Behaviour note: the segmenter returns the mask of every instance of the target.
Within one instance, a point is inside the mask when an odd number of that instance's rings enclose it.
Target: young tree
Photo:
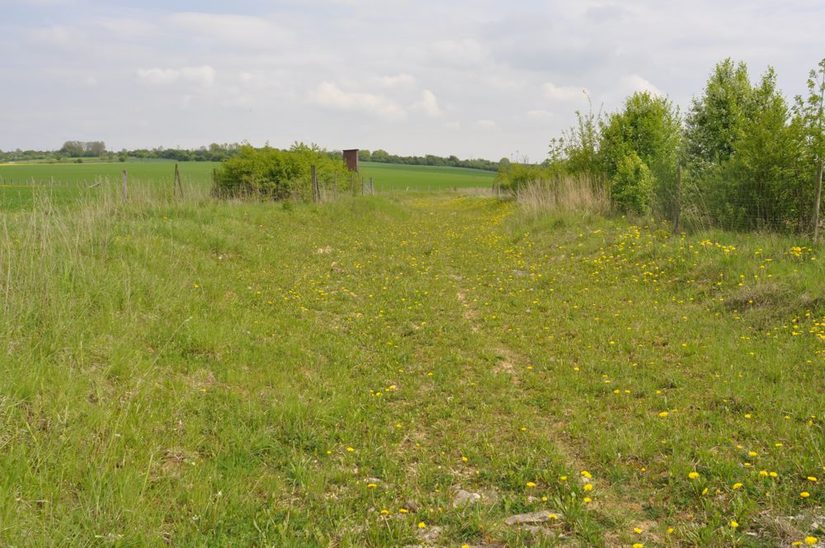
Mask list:
[[[819,63],[817,69],[811,70],[807,84],[808,90],[808,97],[803,100],[802,96],[797,96],[796,101],[795,112],[804,129],[806,149],[815,166],[815,192],[813,214],[813,239],[816,244],[819,236],[820,212],[822,193],[823,163],[825,159],[825,57]]]
[[[643,202],[655,206],[657,212],[669,219],[673,219],[676,198],[675,193],[677,158],[681,137],[681,124],[677,110],[667,98],[656,96],[647,92],[638,92],[627,98],[623,110],[609,116],[601,130],[600,157],[604,172],[611,181],[615,178],[622,164],[626,164],[630,155],[634,153],[650,172],[652,184],[638,187],[651,193]],[[624,178],[630,173],[625,165]]]
[[[734,151],[734,144],[740,134],[742,125],[751,113],[750,107],[753,90],[749,79],[747,65],[742,62],[736,64],[728,57],[716,66],[708,81],[702,97],[694,99],[686,119],[686,140],[687,152],[691,160],[693,170],[700,172],[715,164],[720,164],[730,158]]]
[[[748,116],[741,121],[739,134],[733,143],[733,153],[723,167],[720,192],[716,193],[726,211],[721,220],[731,228],[783,228],[799,221],[801,213],[800,195],[804,185],[799,168],[799,160],[802,153],[799,126],[790,123],[790,113],[786,100],[776,87],[776,74],[770,67],[760,80],[759,85],[753,88],[747,110]]]

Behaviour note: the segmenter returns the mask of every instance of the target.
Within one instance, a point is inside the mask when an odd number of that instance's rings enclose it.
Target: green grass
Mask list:
[[[360,173],[367,179],[374,177],[376,191],[391,191],[398,190],[429,191],[448,190],[458,188],[490,188],[496,173],[487,171],[463,168],[426,166],[412,166],[396,164],[386,164],[371,162],[360,162]]]
[[[31,209],[40,200],[47,198],[52,205],[72,204],[82,199],[95,199],[101,192],[95,182],[106,181],[110,185],[120,183],[122,170],[127,169],[131,181],[150,182],[171,192],[175,161],[152,161],[108,162],[88,161],[81,164],[63,163],[0,164],[0,211]],[[361,164],[361,173],[365,179],[374,178],[376,192],[403,190],[424,191],[460,188],[490,188],[495,173],[463,168],[395,165],[365,162]],[[212,170],[219,164],[210,162],[180,162],[179,166],[183,181],[206,186],[211,185]]]
[[[0,164],[0,211],[23,209],[31,209],[37,201],[46,198],[54,205],[64,205],[74,203],[80,199],[94,199],[101,193],[100,186],[93,186],[102,180],[110,184],[119,183],[124,169],[128,172],[130,181],[139,182],[151,182],[159,186],[166,185],[171,193],[175,162],[167,161],[150,161],[108,162],[89,161],[80,164],[70,163],[46,163]],[[180,162],[179,165],[182,181],[202,184],[208,186],[211,182],[212,169],[219,164],[211,162]]]
[[[116,197],[71,211],[9,215],[0,244],[0,349],[0,544],[216,544],[384,546],[420,543],[419,534],[442,528],[439,544],[550,544],[572,540],[582,545],[785,545],[812,533],[823,499],[825,320],[822,259],[787,238],[717,233],[671,239],[657,227],[569,215],[528,219],[511,203],[452,194],[388,194],[316,206],[214,202],[191,188],[186,201],[141,194],[124,207]],[[540,510],[556,513],[559,518],[534,532],[503,523],[512,514]],[[485,495],[479,503],[455,509],[453,490],[459,488]]]

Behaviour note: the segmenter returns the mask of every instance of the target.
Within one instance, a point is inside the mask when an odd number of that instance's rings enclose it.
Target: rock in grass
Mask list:
[[[454,508],[458,508],[466,506],[478,502],[482,499],[482,495],[478,493],[470,492],[461,489],[456,492],[452,504]]]
[[[521,525],[533,525],[558,520],[558,514],[547,511],[536,511],[538,512],[525,513],[512,516],[505,520],[505,524],[512,526]]]

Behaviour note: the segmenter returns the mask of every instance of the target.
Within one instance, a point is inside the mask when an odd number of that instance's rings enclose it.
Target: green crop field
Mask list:
[[[377,191],[398,190],[419,190],[428,191],[447,190],[457,188],[491,188],[495,172],[472,169],[447,167],[401,165],[397,164],[386,164],[371,162],[361,162],[360,171],[365,178],[373,177]]]
[[[91,161],[79,164],[71,163],[50,163],[0,164],[0,211],[31,208],[35,200],[47,197],[51,203],[59,205],[73,203],[82,198],[93,199],[101,193],[99,182],[120,183],[122,170],[127,170],[130,180],[168,186],[171,192],[174,173],[174,162],[166,161],[137,161],[108,163]],[[193,184],[210,185],[212,171],[218,164],[210,162],[181,162],[179,165],[182,181]]]
[[[174,169],[174,161],[131,161],[122,163],[89,162],[80,164],[60,163],[0,164],[0,211],[30,208],[36,199],[47,196],[53,204],[70,204],[82,198],[87,199],[97,197],[102,191],[94,183],[107,180],[109,185],[120,183],[122,170],[126,169],[130,180],[153,183],[161,187],[166,184],[171,192]],[[361,166],[361,174],[366,179],[373,177],[376,191],[412,191],[445,190],[457,188],[490,188],[495,173],[463,168],[399,165],[364,162]],[[219,164],[210,162],[180,162],[179,167],[183,181],[195,185],[210,186],[212,170]]]
[[[0,244],[0,545],[165,545],[377,546],[430,545],[786,546],[823,533],[825,465],[825,309],[823,252],[789,237],[713,232],[674,237],[658,226],[580,214],[526,216],[515,202],[455,193],[394,193],[317,205],[215,201],[203,186],[190,186],[183,201],[137,184],[131,201],[123,205],[115,193],[77,207],[6,214]]]

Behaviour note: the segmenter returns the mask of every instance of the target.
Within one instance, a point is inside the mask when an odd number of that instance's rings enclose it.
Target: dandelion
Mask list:
[[[590,472],[586,470],[581,471],[581,476],[586,478],[588,479],[592,479],[592,476]]]
[[[641,543],[634,543],[632,546],[632,548],[644,548],[644,545]]]
[[[709,490],[709,488],[705,487],[701,493],[703,496],[708,494]]]
[[[758,456],[758,453],[754,451],[749,451],[748,454],[749,457],[754,457]]]
[[[461,457],[462,462],[468,462],[468,457],[464,456]]]
[[[730,523],[731,528],[736,529],[739,527],[739,523],[737,521],[733,520],[731,520]]]
[[[817,544],[818,540],[817,537],[811,536],[806,536],[804,540],[805,544],[812,546]]]
[[[368,483],[366,488],[373,489],[377,488],[377,484],[373,483]]]
[[[423,529],[426,528],[426,523],[422,521],[418,523],[418,527],[419,529]]]
[[[409,512],[408,511],[406,508],[399,508],[399,513],[405,514]]]
[[[759,471],[759,476],[762,477],[768,477],[769,475],[768,471],[764,470],[760,470],[762,471]]]
[[[386,509],[382,509],[380,512],[381,515],[385,516],[389,515],[390,511]]]
[[[692,471],[688,473],[688,478],[692,480],[695,480],[699,478],[700,476],[700,474],[699,473],[695,471]]]
[[[658,415],[660,418],[664,418],[668,417],[669,413],[668,411],[662,411],[658,413]]]
[[[593,500],[589,497],[584,497],[583,500],[584,503],[587,504],[591,503],[592,501]]]
[[[772,471],[768,473],[771,478],[776,478],[778,477],[778,473],[775,471]]]
[[[559,477],[559,481],[562,482],[566,482],[568,478],[566,475],[563,475]]]
[[[815,483],[819,480],[814,476],[809,476],[805,479],[807,479],[807,481],[814,483]]]
[[[743,484],[738,482],[732,485],[732,489],[737,490],[741,489],[743,486]]]
[[[641,528],[637,527],[633,530],[635,534],[640,534],[644,531]]]
[[[348,452],[353,452],[356,450],[352,447],[347,447],[346,450]]]
[[[526,484],[526,485],[528,488],[532,488],[536,487],[536,483],[532,482],[533,481],[528,481]]]
[[[559,516],[557,514],[553,513],[548,513],[547,515],[548,519],[553,520],[558,520],[559,518]],[[544,498],[546,498],[545,496]]]
[[[667,534],[669,535],[673,533],[674,532],[674,528],[672,527],[668,527],[666,531]]]
[[[802,491],[800,494],[800,496],[801,498],[806,499],[810,497],[810,493],[806,491]]]

